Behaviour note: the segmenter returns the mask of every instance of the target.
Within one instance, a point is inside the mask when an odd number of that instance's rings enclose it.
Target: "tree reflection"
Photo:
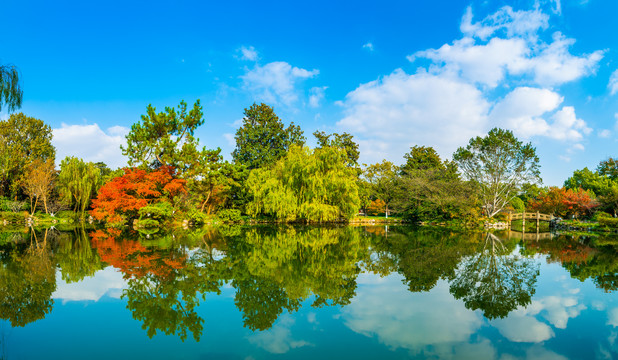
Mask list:
[[[228,256],[234,264],[232,286],[237,289],[235,300],[236,305],[243,314],[244,325],[253,330],[264,330],[269,328],[284,310],[291,312],[298,310],[302,302],[311,296],[315,297],[311,305],[315,307],[334,305],[346,305],[355,294],[356,282],[360,269],[357,264],[367,252],[367,243],[354,228],[325,228],[321,227],[301,228],[286,227],[281,229],[263,228],[251,228],[242,236],[230,239]]]
[[[51,311],[53,302],[51,295],[56,290],[55,268],[48,238],[48,231],[38,235],[32,230],[30,231],[31,243],[24,249],[18,249],[22,246],[11,245],[10,248],[1,252],[0,281],[0,319],[9,320],[12,326],[24,326],[30,323],[43,318]]]
[[[92,277],[99,270],[103,269],[104,266],[98,254],[92,248],[84,226],[74,228],[72,232],[58,232],[58,247],[55,252],[55,258],[57,263],[61,270],[62,279],[68,283],[78,282],[87,277]]]
[[[410,291],[415,292],[429,291],[436,285],[439,279],[452,279],[459,263],[463,257],[474,253],[478,239],[475,233],[468,234],[427,229],[401,228],[392,228],[387,237],[382,227],[366,228],[366,231],[374,235],[372,242],[373,253],[371,259],[365,266],[369,270],[384,276],[392,272],[399,272],[404,276],[404,280]]]
[[[510,312],[518,307],[530,304],[532,296],[535,292],[535,285],[540,269],[533,259],[514,254],[513,249],[508,247],[494,234],[488,232],[482,247],[475,255],[465,258],[460,264],[455,277],[450,284],[450,292],[457,299],[462,299],[467,308],[472,310],[481,309],[486,318],[490,319],[506,317]]]

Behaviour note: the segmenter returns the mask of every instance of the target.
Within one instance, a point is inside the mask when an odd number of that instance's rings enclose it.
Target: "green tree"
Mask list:
[[[281,120],[275,113],[273,108],[263,103],[259,105],[255,104],[244,110],[243,125],[236,131],[236,147],[232,154],[235,163],[246,166],[250,170],[262,167],[266,165],[274,163],[285,155],[292,145],[303,146],[306,140],[299,126],[291,124],[285,129]]]
[[[454,166],[449,162],[443,162],[433,147],[417,146],[413,146],[408,154],[404,154],[404,158],[406,161],[401,167],[401,172],[405,174],[405,173],[416,170],[433,170],[438,169],[443,170],[447,166]]]
[[[597,170],[598,174],[609,178],[612,180],[618,180],[618,160],[611,157],[603,161],[598,165]]]
[[[55,149],[51,143],[52,137],[52,129],[41,120],[19,113],[10,115],[9,119],[0,122],[0,195],[9,195],[18,196],[20,184],[19,181],[25,170],[26,165],[38,159],[44,162],[51,158],[52,162],[55,158]]]
[[[12,112],[16,109],[21,107],[23,93],[20,82],[19,73],[14,65],[0,65],[0,112],[2,109],[3,104],[8,107],[8,112]]]
[[[172,166],[181,175],[195,164],[198,153],[197,147],[199,140],[194,137],[195,130],[204,123],[202,108],[198,99],[192,110],[187,111],[187,103],[181,100],[177,111],[172,107],[166,107],[165,111],[157,113],[154,107],[148,105],[146,115],[142,115],[141,122],[133,124],[130,133],[126,136],[127,142],[126,148],[121,146],[124,155],[128,157],[130,166],[144,166],[157,169],[161,166]]]
[[[96,191],[102,184],[102,174],[101,167],[91,162],[85,162],[81,159],[71,156],[62,160],[60,164],[61,169],[58,176],[58,188],[66,204],[73,207],[73,211],[79,212],[82,218],[83,218],[90,202],[91,198],[95,195]]]
[[[329,147],[312,150],[304,147],[292,146],[287,155],[278,161],[270,168],[263,168],[252,170],[247,181],[247,188],[254,198],[247,206],[247,210],[250,215],[267,214],[281,221],[289,221],[302,220],[313,222],[334,221],[341,219],[350,219],[358,211],[359,201],[355,170],[346,166],[345,159],[347,155],[344,151],[338,148]]]
[[[515,137],[511,131],[495,128],[484,137],[472,138],[466,148],[461,147],[455,152],[453,157],[465,177],[479,184],[481,201],[485,212],[488,217],[492,217],[504,209],[516,195],[522,184],[540,182],[539,171],[539,159],[536,154],[535,148],[529,143],[525,145]]]
[[[389,206],[394,198],[396,193],[398,178],[398,169],[392,162],[384,160],[380,163],[378,163],[367,166],[363,173],[365,179],[370,185],[372,196],[373,198],[382,200],[385,204],[385,213],[388,217],[389,210]]]
[[[360,153],[358,149],[359,147],[357,143],[353,141],[353,136],[345,132],[342,134],[335,133],[328,135],[324,132],[317,131],[312,134],[317,138],[319,148],[328,147],[335,147],[343,149],[347,155],[348,166],[354,167],[358,166],[358,161]]]

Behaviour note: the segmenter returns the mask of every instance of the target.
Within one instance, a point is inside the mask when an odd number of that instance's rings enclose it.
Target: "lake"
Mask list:
[[[574,237],[556,234],[538,239],[508,232],[472,233],[398,226],[356,227],[317,227],[223,226],[216,228],[148,234],[109,229],[19,230],[0,232],[0,359],[274,359],[406,359],[618,359],[618,238],[588,235]]]

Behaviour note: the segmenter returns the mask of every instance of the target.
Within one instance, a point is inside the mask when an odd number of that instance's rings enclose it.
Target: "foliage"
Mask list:
[[[115,178],[103,186],[99,191],[97,198],[93,200],[91,215],[98,220],[104,220],[111,224],[118,224],[132,218],[137,218],[138,210],[145,206],[162,201],[173,201],[174,196],[185,191],[185,181],[175,178],[173,169],[166,167],[162,167],[154,171],[148,171],[141,169],[126,169],[123,176]]]
[[[217,217],[223,221],[223,222],[230,223],[237,223],[242,222],[241,212],[239,210],[235,209],[223,209],[217,212]]]
[[[103,174],[100,166],[91,162],[85,162],[81,159],[74,157],[67,157],[60,162],[61,169],[58,175],[58,189],[65,202],[71,206],[75,212],[79,212],[83,218],[92,197],[95,193],[97,189],[102,183]]]
[[[8,119],[0,122],[0,195],[7,195],[18,196],[20,185],[19,181],[22,177],[27,165],[37,159],[43,162],[50,160],[53,162],[55,158],[55,149],[51,143],[52,137],[52,129],[41,120],[20,113],[16,114],[11,114]]]
[[[171,217],[174,213],[174,209],[172,205],[167,201],[161,201],[154,204],[145,206],[139,209],[138,212],[140,219],[148,218],[158,220],[165,220]]]
[[[386,206],[385,202],[379,199],[378,199],[371,201],[370,205],[367,208],[367,213],[368,215],[372,215],[374,216],[379,214],[383,214],[386,208]]]
[[[338,148],[330,147],[312,150],[304,147],[293,146],[285,157],[276,162],[271,168],[262,168],[251,171],[246,185],[254,199],[247,205],[247,212],[254,217],[263,213],[271,216],[280,221],[291,221],[302,220],[313,222],[333,221],[352,218],[358,210],[359,205],[358,190],[355,170],[346,166],[344,159],[348,156],[344,151]]]
[[[0,65],[0,111],[2,110],[2,106],[5,105],[9,113],[14,111],[16,109],[21,107],[23,92],[21,87],[19,73],[17,69],[14,65]]]
[[[544,213],[554,214],[565,218],[573,216],[578,217],[591,214],[592,210],[599,206],[598,201],[594,198],[593,193],[584,190],[580,188],[575,191],[571,189],[554,187],[550,187],[547,191],[542,192],[538,198],[530,203],[530,206],[533,211],[538,211]]]
[[[456,176],[457,169],[455,164],[453,162],[445,161],[443,162],[433,147],[419,146],[413,146],[408,154],[404,154],[404,158],[406,161],[400,168],[403,175],[413,171],[422,170],[449,170],[448,173]]]
[[[328,147],[335,147],[343,149],[347,155],[347,162],[348,166],[354,167],[358,166],[358,161],[360,154],[357,143],[353,141],[353,136],[345,132],[342,134],[335,133],[328,135],[325,132],[317,131],[312,134],[317,138],[319,148]]]
[[[465,148],[461,147],[454,153],[453,157],[465,177],[479,184],[481,200],[487,217],[492,217],[504,209],[524,183],[535,183],[540,181],[539,174],[539,161],[535,149],[530,143],[523,145],[521,141],[517,140],[511,131],[494,128],[484,138],[479,137],[473,138]]]
[[[236,147],[232,154],[235,163],[246,166],[250,170],[260,168],[267,165],[272,164],[284,157],[292,145],[303,146],[306,140],[299,126],[291,124],[285,129],[282,122],[274,112],[273,108],[263,103],[259,105],[255,104],[244,110],[243,125],[236,131]]]
[[[24,191],[30,199],[30,208],[31,214],[34,214],[39,198],[41,198],[44,204],[45,212],[48,214],[47,201],[53,188],[53,182],[56,175],[54,160],[50,159],[44,162],[40,159],[36,159],[27,166],[21,180],[21,184]]]
[[[127,136],[127,147],[120,146],[124,154],[128,157],[130,166],[144,166],[156,169],[162,166],[172,166],[181,175],[193,165],[197,156],[197,147],[199,140],[193,137],[195,129],[204,123],[202,108],[198,99],[191,110],[187,112],[187,103],[181,100],[177,111],[172,107],[166,107],[165,111],[156,113],[156,108],[148,104],[146,115],[142,115],[141,122],[133,124],[131,130]]]
[[[389,214],[389,206],[395,195],[397,184],[397,169],[395,165],[389,161],[383,160],[382,162],[367,166],[364,170],[363,175],[369,186],[371,197],[375,199],[381,199],[385,204],[384,213]]]

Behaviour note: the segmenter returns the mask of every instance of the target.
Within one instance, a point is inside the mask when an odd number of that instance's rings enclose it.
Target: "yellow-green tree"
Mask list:
[[[253,216],[261,214],[269,215],[280,221],[292,221],[303,220],[309,222],[315,222],[336,221],[342,219],[350,219],[358,210],[360,202],[359,198],[356,171],[346,165],[347,153],[340,148],[328,147],[312,150],[305,147],[292,146],[287,155],[278,161],[271,167],[256,169],[251,172],[247,180],[247,188],[254,198],[247,206],[247,212]]]
[[[102,178],[101,173],[101,169],[95,164],[91,162],[85,162],[81,159],[74,157],[66,157],[60,164],[61,169],[58,178],[58,188],[66,203],[72,206],[74,211],[79,212],[83,218],[91,198],[101,183]]]

